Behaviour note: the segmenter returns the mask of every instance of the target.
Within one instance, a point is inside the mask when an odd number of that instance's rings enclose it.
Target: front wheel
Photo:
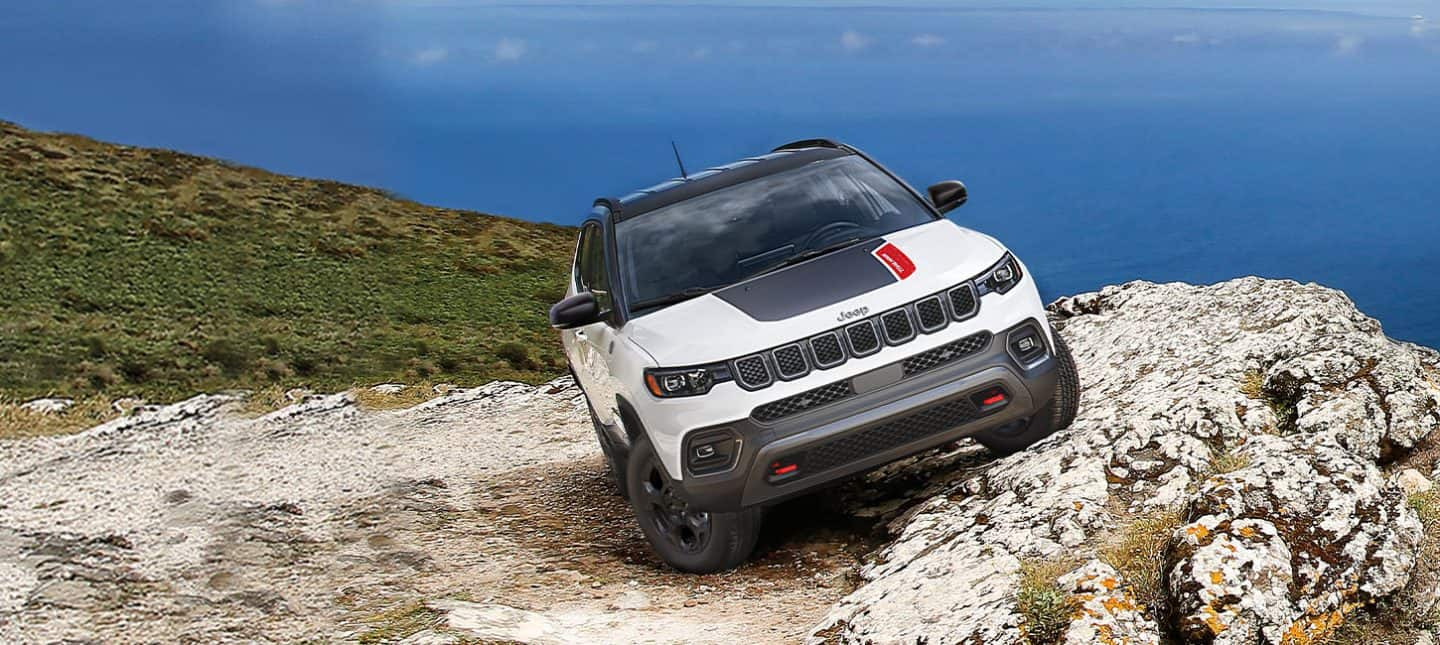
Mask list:
[[[628,462],[627,479],[629,499],[646,538],[657,555],[673,568],[690,573],[711,573],[733,568],[744,562],[755,546],[760,530],[760,509],[754,508],[725,513],[705,512],[689,508],[674,483],[665,472],[647,437],[641,436],[634,442]]]
[[[1071,352],[1059,334],[1054,333],[1057,367],[1057,381],[1056,390],[1050,401],[1030,419],[976,434],[974,438],[993,453],[1003,456],[1018,452],[1058,431],[1069,427],[1077,414],[1080,391],[1078,370]]]

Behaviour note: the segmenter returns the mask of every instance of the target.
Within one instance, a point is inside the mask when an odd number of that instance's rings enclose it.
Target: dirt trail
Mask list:
[[[895,511],[929,475],[909,476],[898,466],[866,483],[795,501],[771,511],[756,559],[735,572],[695,577],[667,570],[650,554],[624,501],[615,496],[575,388],[560,380],[538,388],[504,382],[449,394],[406,411],[361,412],[347,395],[318,397],[258,419],[243,418],[231,397],[204,397],[127,417],[78,435],[0,443],[0,642],[284,641],[445,642],[467,638],[639,642],[799,640],[852,585],[852,575],[881,535],[875,518]],[[962,450],[911,468],[920,472],[979,458]]]

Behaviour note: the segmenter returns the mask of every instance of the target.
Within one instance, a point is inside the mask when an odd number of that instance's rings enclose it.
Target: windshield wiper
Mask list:
[[[751,277],[762,275],[769,273],[853,246],[870,238],[854,237],[815,249],[811,249],[795,254],[754,273]]]
[[[631,310],[635,311],[654,308],[678,303],[701,296],[722,288],[722,286],[714,287],[692,287],[676,292],[639,301],[630,305]]]

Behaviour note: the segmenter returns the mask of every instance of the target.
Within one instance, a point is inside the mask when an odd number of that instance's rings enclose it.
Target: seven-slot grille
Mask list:
[[[734,366],[734,373],[738,383],[748,389],[757,389],[765,387],[771,384],[773,380],[762,356],[758,355],[753,355],[736,360]]]
[[[731,364],[734,379],[748,391],[767,387],[776,381],[798,379],[817,369],[829,369],[845,363],[848,359],[867,356],[880,351],[884,345],[902,345],[922,333],[929,334],[945,328],[950,322],[965,320],[977,314],[980,303],[972,284],[968,282],[885,312],[809,338],[735,360]],[[905,360],[907,374],[928,369],[965,356],[974,351],[962,351],[958,344],[978,338],[983,334],[976,334]],[[984,333],[981,348],[989,341],[989,333]],[[912,369],[911,363],[925,366]]]

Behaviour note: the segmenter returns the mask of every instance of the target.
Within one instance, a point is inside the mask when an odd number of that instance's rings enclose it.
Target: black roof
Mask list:
[[[858,153],[850,147],[826,139],[809,139],[786,144],[765,155],[743,159],[724,165],[689,174],[687,178],[677,178],[615,198],[600,198],[594,203],[608,207],[614,220],[619,221],[700,195],[757,178],[796,168],[816,161],[850,155]]]

